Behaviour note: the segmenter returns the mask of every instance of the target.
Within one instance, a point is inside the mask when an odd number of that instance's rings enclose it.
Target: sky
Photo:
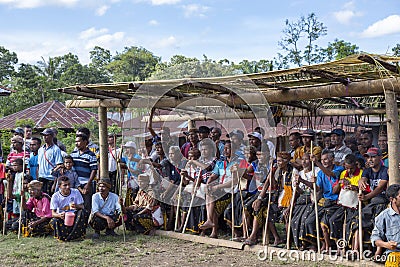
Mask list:
[[[343,40],[357,45],[361,51],[379,54],[390,53],[391,49],[400,41],[400,0],[333,0],[329,1],[319,0],[281,0],[277,1],[255,0],[243,1],[233,0],[57,0],[0,0],[0,45],[16,53],[20,63],[35,63],[43,58],[61,56],[70,52],[77,55],[83,64],[89,63],[89,53],[96,45],[110,50],[113,55],[123,51],[124,47],[139,46],[146,48],[165,61],[177,54],[201,59],[204,55],[214,60],[226,59],[238,63],[244,59],[250,60],[271,59],[281,52],[277,43],[282,37],[286,19],[294,21],[313,12],[327,28],[329,34],[319,39],[318,44],[325,47],[336,39]]]

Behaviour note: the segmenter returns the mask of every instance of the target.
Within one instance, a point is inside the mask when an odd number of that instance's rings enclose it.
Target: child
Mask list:
[[[64,157],[64,162],[63,164],[58,166],[53,170],[52,174],[55,178],[56,183],[53,183],[53,186],[52,191],[56,193],[59,189],[59,177],[63,176],[67,176],[69,179],[71,188],[78,188],[79,185],[78,176],[74,168],[72,167],[74,166],[73,159],[70,155],[68,155]]]
[[[128,221],[126,223],[128,229],[135,230],[140,233],[148,234],[152,234],[156,227],[160,226],[164,223],[160,206],[159,207],[158,201],[154,198],[154,194],[149,184],[149,176],[141,173],[138,177],[139,190],[135,199],[133,205],[126,207],[121,203],[123,213],[127,214]]]

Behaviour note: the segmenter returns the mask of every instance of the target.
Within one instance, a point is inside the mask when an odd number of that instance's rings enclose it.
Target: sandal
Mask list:
[[[257,244],[257,242],[253,240],[249,239],[245,239],[247,240],[244,240],[244,245],[252,246]]]

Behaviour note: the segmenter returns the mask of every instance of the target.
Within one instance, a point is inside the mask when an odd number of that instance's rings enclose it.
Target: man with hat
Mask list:
[[[63,160],[60,148],[54,144],[54,131],[50,128],[46,128],[41,134],[43,137],[44,145],[39,148],[38,153],[38,175],[39,179],[43,184],[43,192],[47,193],[48,195],[52,195],[51,189],[54,181],[54,177],[52,175],[52,170],[58,166],[63,164]]]
[[[363,172],[361,179],[359,181],[359,189],[363,191],[359,196],[359,200],[370,202],[362,210],[362,220],[363,238],[364,242],[369,242],[370,238],[370,234],[373,229],[376,217],[384,210],[385,210],[389,201],[386,195],[386,189],[389,182],[388,170],[389,169],[382,164],[382,151],[375,147],[370,147],[364,155],[366,159],[366,167]],[[353,224],[352,230],[357,237],[358,235],[358,214],[353,218],[351,226]],[[355,239],[356,243],[353,249],[357,249],[361,244],[358,243],[358,238]],[[378,253],[382,252],[382,248],[377,248],[379,249]]]
[[[25,131],[27,128],[18,127],[10,131],[13,133],[13,136],[19,136],[23,138],[24,139],[25,149],[26,151],[30,152],[30,144],[31,136],[27,136]],[[32,129],[30,129],[30,132],[32,132]],[[12,150],[12,146],[11,144],[11,148]]]
[[[25,198],[21,198],[22,200],[22,207],[24,211],[22,215],[22,228],[24,236],[46,235],[51,233],[52,230],[49,223],[52,217],[52,212],[50,208],[50,196],[43,192],[42,191],[42,187],[43,183],[36,180],[32,180],[28,185],[28,190],[30,198],[25,202]]]
[[[98,192],[92,196],[92,218],[89,223],[95,231],[93,235],[93,239],[99,239],[101,231],[106,230],[106,235],[110,235],[115,236],[117,235],[114,231],[115,228],[121,224],[121,220],[120,216],[121,212],[121,207],[119,201],[119,197],[114,193],[110,192],[111,186],[111,180],[107,178],[102,178],[98,183]]]
[[[250,145],[256,148],[256,151],[261,151],[261,149],[263,137],[260,132],[253,132],[249,134],[248,133],[249,141],[249,145]]]
[[[344,159],[347,155],[352,153],[352,150],[349,148],[344,144],[345,134],[344,130],[343,130],[339,128],[332,130],[332,131],[330,135],[331,141],[331,145],[335,146],[330,150],[334,153],[335,158],[334,161],[336,165],[343,165]]]
[[[23,143],[24,141],[22,137],[18,135],[13,136],[11,139],[12,150],[7,157],[6,164],[6,168],[9,169],[11,165],[11,164],[15,159],[20,158],[24,159],[26,164],[24,165],[27,166],[28,166],[29,156],[30,156],[29,152],[23,149]]]
[[[126,196],[126,204],[129,205],[134,201],[138,188],[137,176],[143,171],[139,166],[139,161],[141,160],[141,156],[137,152],[137,144],[133,141],[127,141],[124,146],[124,153],[123,160],[121,163],[121,168],[127,170],[128,186],[128,190]]]
[[[302,158],[305,152],[311,154],[311,143],[313,140],[313,147],[312,154],[316,156],[317,160],[320,161],[321,159],[321,153],[322,149],[315,143],[314,142],[315,132],[311,129],[307,129],[301,134],[302,140],[304,145],[299,147],[296,149],[294,155],[292,163],[291,161],[292,166],[299,170],[303,169],[302,168]]]

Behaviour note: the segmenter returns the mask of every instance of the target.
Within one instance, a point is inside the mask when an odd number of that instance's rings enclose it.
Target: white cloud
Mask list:
[[[351,1],[346,3],[345,3],[342,10],[338,11],[333,13],[333,15],[338,22],[342,24],[349,24],[352,19],[356,17],[360,17],[363,15],[362,12],[354,11],[356,9],[353,1]]]
[[[87,41],[85,45],[85,49],[89,50],[95,47],[95,46],[99,46],[104,48],[108,48],[112,47],[116,44],[120,44],[124,40],[125,34],[124,32],[116,32],[113,34],[107,34],[101,35]]]
[[[400,15],[392,15],[376,22],[371,25],[361,33],[361,36],[369,38],[376,37],[393,34],[396,33],[400,33]]]
[[[183,5],[182,7],[184,11],[184,16],[188,18],[191,17],[203,17],[207,16],[205,14],[209,9],[209,7],[196,4],[191,4],[189,5]]]
[[[149,25],[154,26],[158,26],[159,24],[160,23],[156,20],[150,20],[148,23]]]
[[[24,9],[35,8],[39,7],[52,5],[53,6],[58,6],[71,7],[76,5],[79,1],[80,0],[0,0],[0,4],[3,4],[8,5],[12,7]]]
[[[169,5],[176,4],[182,1],[180,0],[150,0],[151,4],[154,5]]]
[[[107,5],[103,5],[99,7],[96,10],[96,15],[99,16],[103,16],[107,11],[110,7]]]
[[[83,31],[79,34],[79,38],[84,40],[87,39],[100,35],[104,34],[108,32],[108,29],[106,28],[102,28],[98,30],[94,27],[92,27],[88,29],[84,31]]]
[[[177,40],[174,36],[170,36],[166,38],[164,38],[158,41],[155,41],[150,45],[154,48],[164,48],[173,46],[173,47],[177,45]]]

